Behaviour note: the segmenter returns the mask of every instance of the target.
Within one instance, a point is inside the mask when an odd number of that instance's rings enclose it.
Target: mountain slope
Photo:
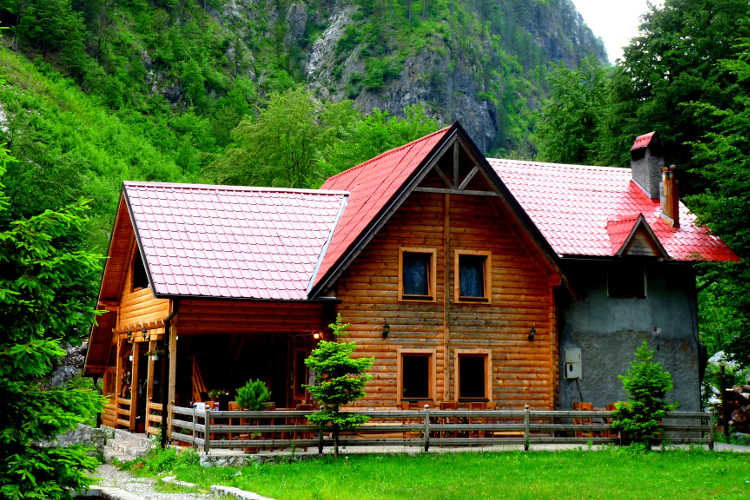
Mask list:
[[[443,0],[377,0],[292,2],[285,0],[28,0],[22,1],[0,1],[0,22],[12,28],[5,38],[13,48],[36,60],[49,63],[75,78],[84,91],[100,97],[112,110],[142,113],[155,123],[153,140],[160,143],[163,128],[170,138],[163,147],[183,151],[177,163],[188,172],[206,165],[206,155],[220,151],[229,140],[229,133],[243,115],[250,114],[265,93],[302,83],[335,100],[350,98],[365,112],[375,107],[399,114],[406,105],[424,101],[432,114],[446,123],[459,118],[484,150],[527,151],[530,121],[525,110],[533,108],[546,93],[544,74],[551,61],[575,66],[588,54],[605,64],[606,58],[602,44],[585,25],[570,0],[469,0],[454,2]]]

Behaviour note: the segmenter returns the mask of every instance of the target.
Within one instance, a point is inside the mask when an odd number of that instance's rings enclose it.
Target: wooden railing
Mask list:
[[[162,404],[152,402],[148,402],[146,408],[146,414],[145,431],[147,435],[160,435],[162,422]]]
[[[369,421],[352,432],[342,432],[338,440],[340,446],[416,446],[428,451],[430,447],[448,446],[453,447],[481,445],[523,445],[527,451],[532,444],[556,444],[617,443],[621,438],[611,425],[612,411],[536,411],[472,410],[431,410],[427,404],[424,410],[398,410],[356,411],[369,417]],[[317,447],[321,453],[324,446],[333,446],[334,438],[329,431],[321,432],[317,426],[308,424],[306,416],[315,412],[298,410],[249,411],[216,411],[172,406],[171,440],[189,444],[207,453],[213,449],[242,449],[246,451]],[[710,414],[697,412],[670,412],[662,427],[665,441],[672,443],[706,443],[713,450],[713,432]]]
[[[116,403],[115,407],[116,411],[116,418],[115,420],[116,426],[122,426],[126,428],[130,428],[131,400],[129,399],[118,397],[116,399]]]

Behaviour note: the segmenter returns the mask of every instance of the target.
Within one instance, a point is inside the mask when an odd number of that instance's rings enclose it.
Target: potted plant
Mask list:
[[[256,380],[250,379],[241,387],[237,389],[236,396],[236,401],[239,407],[244,410],[255,411],[260,411],[270,406],[270,400],[271,394],[266,385],[262,380]],[[251,423],[246,419],[240,419],[241,425],[257,425],[260,423],[258,419],[253,419]],[[252,453],[258,450],[255,448],[244,448],[245,453]],[[260,433],[255,433],[246,437],[249,439],[255,439],[259,437]]]
[[[241,409],[253,411],[260,411],[267,407],[270,400],[271,394],[266,385],[262,380],[256,380],[250,379],[241,387],[237,389],[236,396],[236,400],[238,405]]]

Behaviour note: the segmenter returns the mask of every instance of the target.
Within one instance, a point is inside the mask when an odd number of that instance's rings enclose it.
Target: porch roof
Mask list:
[[[125,182],[123,192],[155,297],[205,297],[274,300],[307,300],[309,285],[346,202],[348,194],[340,191],[308,190],[142,182]]]

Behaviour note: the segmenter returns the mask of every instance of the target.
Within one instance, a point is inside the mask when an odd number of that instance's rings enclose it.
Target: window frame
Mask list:
[[[436,270],[437,250],[434,248],[412,247],[400,247],[398,261],[398,300],[401,302],[437,302],[437,294],[436,279],[437,275]],[[404,293],[403,268],[404,253],[409,253],[430,254],[430,270],[428,274],[428,291],[431,293],[427,295],[412,295]]]
[[[492,304],[492,251],[456,249],[454,252],[454,303],[480,304]],[[477,256],[485,256],[484,279],[484,297],[462,297],[460,294],[460,255]]]
[[[611,292],[610,283],[613,272],[612,266],[608,267],[606,271],[606,294],[608,298],[621,299],[635,299],[642,300],[648,298],[648,275],[646,263],[630,262],[632,263],[621,263],[614,264],[622,266],[625,265],[631,266],[631,269],[637,267],[642,279],[642,284],[643,296],[636,296],[614,295]]]
[[[403,401],[434,401],[436,390],[436,349],[412,349],[406,348],[397,350],[397,400],[399,403]],[[403,396],[403,375],[404,377],[403,361],[405,356],[419,356],[428,358],[428,398],[409,398]]]
[[[492,351],[488,349],[454,349],[454,368],[455,400],[458,402],[489,402],[493,400],[492,383]],[[485,373],[485,396],[482,398],[472,397],[462,398],[460,392],[460,359],[462,356],[471,357],[485,357],[485,363],[484,369]]]

